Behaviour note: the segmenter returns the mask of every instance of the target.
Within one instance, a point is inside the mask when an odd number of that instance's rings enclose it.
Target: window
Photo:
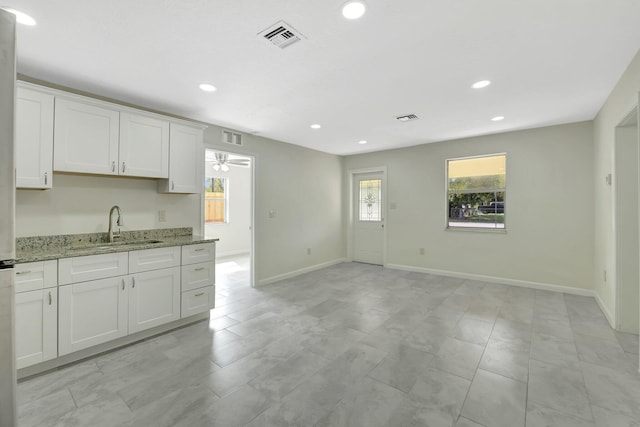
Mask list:
[[[228,218],[227,208],[228,204],[228,179],[220,177],[205,177],[205,223],[228,223]]]
[[[363,180],[359,182],[359,221],[382,221],[380,202],[382,189],[381,188],[382,180]]]
[[[447,224],[449,228],[472,228],[505,229],[506,164],[506,153],[486,156],[447,160],[447,189],[448,217]]]

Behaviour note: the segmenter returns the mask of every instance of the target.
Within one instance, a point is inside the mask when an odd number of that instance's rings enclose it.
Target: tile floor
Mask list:
[[[640,426],[640,377],[638,373],[638,336],[613,332],[592,298],[346,263],[258,289],[249,288],[229,278],[218,284],[219,301],[209,320],[19,383],[20,426],[279,426],[424,426],[435,427]]]

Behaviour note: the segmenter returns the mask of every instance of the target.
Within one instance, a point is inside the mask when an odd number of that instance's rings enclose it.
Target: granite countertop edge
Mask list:
[[[145,231],[145,238],[139,238],[140,234],[123,235],[123,239],[117,241],[113,247],[100,239],[92,242],[89,238],[89,243],[61,245],[41,243],[46,241],[77,235],[59,236],[46,236],[29,238],[29,245],[18,246],[16,250],[16,264],[53,260],[65,258],[135,251],[149,249],[217,242],[219,238],[208,238],[203,236],[183,233],[176,233],[176,235],[169,235],[165,232],[160,236],[149,236],[150,231]],[[135,244],[119,244],[117,243],[131,241]],[[101,237],[101,233],[96,233],[95,236]],[[81,235],[85,238],[90,235]],[[161,240],[155,243],[154,240]]]

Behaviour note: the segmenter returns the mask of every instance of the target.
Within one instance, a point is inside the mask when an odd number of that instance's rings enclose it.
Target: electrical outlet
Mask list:
[[[307,248],[307,255],[310,255],[311,253],[311,248]]]
[[[166,211],[164,210],[159,210],[158,213],[158,221],[161,222],[166,222]]]
[[[425,255],[425,248],[419,248],[419,254],[421,255]]]

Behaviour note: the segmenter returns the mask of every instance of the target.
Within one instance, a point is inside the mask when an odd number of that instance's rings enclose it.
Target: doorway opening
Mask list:
[[[349,215],[347,243],[349,261],[360,262],[384,266],[386,262],[386,231],[385,227],[386,209],[386,167],[378,167],[369,169],[353,170],[349,172]]]
[[[638,334],[640,327],[640,273],[639,268],[640,252],[639,235],[640,231],[639,196],[639,170],[638,111],[636,107],[615,129],[614,156],[614,172],[613,183],[614,189],[615,269],[615,328],[622,332]]]
[[[237,290],[254,286],[254,264],[253,260],[254,246],[253,222],[254,188],[254,170],[255,160],[253,156],[226,152],[211,148],[205,148],[204,163],[204,187],[202,203],[203,232],[206,238],[218,238],[216,249],[216,308],[227,297]]]

